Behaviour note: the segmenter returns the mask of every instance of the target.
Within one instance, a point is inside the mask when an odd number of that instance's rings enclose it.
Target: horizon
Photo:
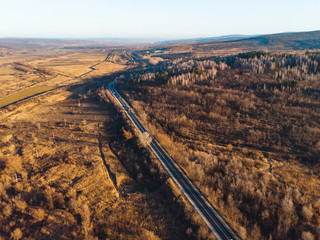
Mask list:
[[[215,37],[240,34],[247,35],[263,35],[287,32],[298,32],[313,31],[319,28],[317,24],[320,18],[316,10],[320,8],[320,2],[313,0],[309,0],[302,2],[285,0],[280,2],[272,0],[267,3],[261,3],[251,0],[247,0],[240,2],[234,0],[224,3],[217,1],[201,0],[197,2],[177,0],[173,1],[165,0],[160,3],[143,0],[132,1],[124,0],[118,2],[98,0],[89,1],[85,0],[70,0],[66,2],[59,0],[52,2],[48,1],[32,0],[27,2],[20,0],[12,0],[3,3],[3,9],[7,9],[0,17],[0,21],[7,23],[0,26],[0,38],[34,38],[57,39],[90,39],[94,38],[101,39],[107,38],[126,39],[159,39],[170,40]]]
[[[236,37],[243,38],[249,38],[259,36],[271,35],[282,34],[299,33],[316,32],[320,31],[320,29],[314,29],[316,30],[300,31],[296,31],[276,32],[272,33],[252,34],[250,35],[238,33],[225,35],[207,36],[202,36],[200,35],[195,37],[177,38],[170,37],[166,38],[146,37],[93,37],[95,36],[89,37],[27,37],[13,37],[15,36],[9,37],[0,37],[0,39],[4,39],[27,40],[58,40],[73,41],[71,40],[84,41],[169,41],[186,40],[190,40],[217,38],[231,37],[238,38]]]

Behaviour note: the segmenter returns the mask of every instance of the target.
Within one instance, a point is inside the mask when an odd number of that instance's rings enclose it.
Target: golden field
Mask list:
[[[85,51],[79,53],[72,50],[60,50],[57,52],[47,52],[45,51],[37,53],[20,55],[20,52],[0,58],[0,99],[11,94],[34,85],[51,86],[57,85],[62,86],[78,82],[84,79],[111,73],[124,69],[128,66],[104,61],[107,55],[104,51],[89,52]]]

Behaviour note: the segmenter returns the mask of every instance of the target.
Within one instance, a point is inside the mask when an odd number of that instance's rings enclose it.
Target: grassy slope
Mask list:
[[[55,89],[57,87],[51,86],[34,86],[28,88],[12,94],[1,99],[0,100],[0,108],[4,107],[10,104],[17,102],[21,100],[26,99],[39,94]]]

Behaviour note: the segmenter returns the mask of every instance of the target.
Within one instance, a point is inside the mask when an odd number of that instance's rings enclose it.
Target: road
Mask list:
[[[120,104],[130,119],[141,134],[147,132],[151,137],[148,143],[149,146],[152,151],[157,157],[170,176],[178,186],[190,202],[201,216],[208,226],[212,231],[218,240],[240,240],[240,239],[231,228],[213,207],[208,201],[192,183],[186,175],[170,156],[162,147],[147,129],[143,125],[139,120],[130,106],[121,96],[115,89],[115,83],[113,80],[108,87],[110,91]]]

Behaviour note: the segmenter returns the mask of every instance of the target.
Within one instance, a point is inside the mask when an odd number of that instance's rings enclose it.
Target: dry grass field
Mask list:
[[[87,51],[77,52],[74,50],[61,50],[61,49],[54,52],[44,50],[36,53],[22,54],[18,51],[13,53],[8,56],[0,57],[0,98],[1,106],[5,106],[9,103],[19,100],[19,95],[22,99],[31,96],[33,91],[35,95],[41,93],[53,88],[53,86],[63,86],[69,84],[73,84],[86,79],[90,79],[123,70],[128,66],[105,61],[107,54],[105,51]],[[9,95],[11,95],[7,98],[3,98]],[[26,88],[30,90],[25,91]]]
[[[75,77],[83,74],[89,71],[91,66],[99,62],[102,62],[106,57],[106,53],[87,53],[77,53],[69,54],[65,56],[61,56],[52,58],[48,58],[43,60],[38,60],[31,62],[31,64],[38,67],[47,69],[52,70],[59,73],[64,74],[70,77]]]
[[[27,64],[15,62],[13,63],[5,63],[0,66],[0,99],[8,95],[26,88],[38,84],[47,84],[52,86],[52,84],[48,83],[54,77],[53,73],[43,70],[37,69]]]
[[[152,162],[129,128],[124,130],[125,125],[116,113],[111,103],[101,102],[96,94],[83,88],[74,88],[67,90],[61,89],[0,111],[0,136],[0,237],[4,239],[91,239],[95,238],[104,239],[193,239],[198,228],[186,220],[183,207],[166,183],[166,178]],[[194,231],[187,231],[188,227]]]

